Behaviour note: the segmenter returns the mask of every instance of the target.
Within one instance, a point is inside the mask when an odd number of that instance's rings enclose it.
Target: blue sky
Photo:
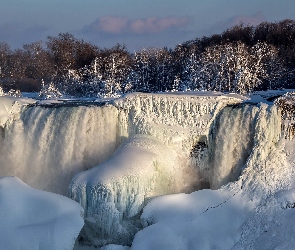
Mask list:
[[[0,0],[0,42],[7,42],[14,48],[20,47],[24,44],[40,40],[45,41],[48,35],[55,36],[62,32],[68,32],[73,34],[77,37],[93,43],[101,47],[111,47],[117,43],[124,43],[131,50],[136,50],[145,47],[173,47],[177,44],[198,37],[207,36],[221,32],[230,27],[241,22],[256,25],[263,21],[271,22],[286,19],[295,19],[295,0],[148,0],[144,1],[136,0],[20,0]]]

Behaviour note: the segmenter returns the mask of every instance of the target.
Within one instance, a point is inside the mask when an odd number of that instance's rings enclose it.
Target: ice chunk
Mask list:
[[[63,196],[34,189],[28,186],[19,179],[15,177],[1,177],[0,182],[0,249],[27,250],[68,250],[73,249],[75,241],[84,223],[82,217],[83,209],[79,204]]]
[[[132,242],[133,236],[141,227],[139,223],[138,216],[142,208],[150,198],[159,195],[173,193],[178,191],[177,174],[177,153],[157,140],[149,136],[140,135],[136,135],[118,148],[114,155],[108,160],[102,164],[85,172],[82,172],[75,176],[70,185],[70,197],[80,203],[85,208],[85,225],[84,230],[86,237],[93,245],[104,245],[110,243],[129,245]]]

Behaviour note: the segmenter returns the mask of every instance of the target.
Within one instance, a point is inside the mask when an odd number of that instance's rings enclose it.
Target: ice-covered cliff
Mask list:
[[[179,194],[157,197],[146,206],[141,217],[142,223],[146,228],[137,233],[131,247],[132,250],[167,249],[171,250],[184,249],[256,249],[289,249],[293,247],[294,241],[291,236],[294,232],[293,221],[294,212],[289,208],[294,206],[294,181],[292,180],[295,167],[294,162],[294,156],[287,160],[285,142],[282,134],[280,113],[277,107],[270,105],[260,104],[256,106],[248,106],[227,107],[217,120],[217,138],[222,137],[215,142],[220,151],[220,155],[215,152],[213,163],[218,159],[219,164],[216,174],[223,174],[222,168],[235,165],[240,158],[244,159],[244,166],[240,169],[242,173],[238,181],[232,182],[218,190],[203,190],[187,194]],[[251,137],[252,145],[250,151],[246,142],[245,149],[248,153],[248,157],[240,157],[241,153],[235,154],[235,147],[238,152],[244,144],[240,139],[245,136],[239,133],[244,133]],[[249,122],[245,121],[246,115],[253,118],[250,123],[254,126],[249,130]],[[245,124],[244,131],[240,129],[234,118],[240,120],[239,124]],[[224,126],[225,121],[229,125],[227,130]],[[282,232],[287,232],[284,237]],[[237,128],[233,128],[234,123]],[[231,143],[229,147],[228,139]],[[294,149],[294,140],[292,145]]]
[[[109,160],[85,172],[79,173],[72,181],[70,185],[70,197],[82,204],[85,211],[86,225],[81,233],[84,240],[98,246],[111,243],[131,244],[134,235],[141,227],[138,218],[143,207],[149,199],[159,195],[183,192],[189,192],[199,189],[203,183],[203,178],[201,168],[204,161],[195,150],[197,145],[208,144],[207,139],[211,124],[220,110],[229,104],[241,102],[241,98],[229,95],[222,95],[214,93],[209,94],[199,93],[198,95],[148,94],[135,93],[115,101],[114,105],[119,109],[119,133],[122,140],[127,139]]]

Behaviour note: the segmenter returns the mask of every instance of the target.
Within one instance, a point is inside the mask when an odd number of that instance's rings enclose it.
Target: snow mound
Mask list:
[[[15,177],[1,177],[0,182],[0,249],[13,250],[68,250],[73,249],[75,241],[83,225],[83,220],[82,216],[83,210],[79,204],[63,196],[34,189],[28,186],[19,179]]]
[[[151,225],[136,234],[131,249],[145,250],[149,249],[165,249],[169,250],[190,249],[221,249],[228,250],[238,239],[240,230],[249,212],[252,208],[251,203],[247,203],[240,195],[234,195],[230,191],[212,190],[202,190],[191,194],[179,194],[159,197],[150,202],[144,210],[142,218],[146,226]]]

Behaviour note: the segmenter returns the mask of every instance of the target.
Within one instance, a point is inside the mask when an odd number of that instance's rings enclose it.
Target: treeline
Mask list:
[[[24,45],[22,49],[11,50],[9,45],[5,43],[0,43],[0,84],[4,90],[17,89],[21,91],[40,91],[46,95],[52,93],[76,96],[112,96],[135,91],[147,92],[201,90],[214,90],[226,92],[248,93],[254,90],[259,90],[295,87],[295,20],[285,20],[277,23],[264,22],[257,26],[239,25],[227,30],[221,34],[200,38],[180,44],[173,49],[163,48],[149,48],[130,53],[124,45],[117,45],[111,48],[101,48],[79,39],[68,33],[62,33],[55,37],[49,37],[45,43],[40,42]]]

